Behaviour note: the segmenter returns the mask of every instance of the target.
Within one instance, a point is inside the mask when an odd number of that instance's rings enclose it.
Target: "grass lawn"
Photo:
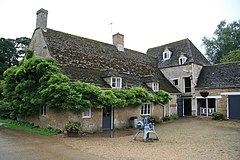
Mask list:
[[[30,133],[42,135],[47,136],[57,135],[57,134],[61,133],[61,131],[57,129],[47,128],[40,128],[37,126],[32,125],[34,124],[29,123],[16,121],[14,120],[4,119],[0,119],[0,123],[4,123],[4,126],[7,127],[22,131],[28,132]]]

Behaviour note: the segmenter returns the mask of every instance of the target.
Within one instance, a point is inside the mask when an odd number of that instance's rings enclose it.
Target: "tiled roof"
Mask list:
[[[237,62],[233,63],[229,63],[214,65],[208,66],[204,66],[200,74],[196,88],[239,88],[240,86],[240,62]]]
[[[163,67],[168,67],[175,66],[179,65],[179,58],[182,54],[183,55],[188,58],[185,64],[193,63],[192,62],[203,65],[210,65],[209,61],[205,58],[202,54],[189,39],[184,39],[182,40],[167,44],[161,46],[148,49],[147,54],[155,56],[158,58],[158,65],[160,68]],[[166,48],[172,52],[171,58],[168,60],[163,61],[163,53]]]
[[[143,80],[144,75],[152,75],[161,82],[160,89],[164,89],[171,93],[180,93],[163,75],[157,67],[157,59],[153,56],[149,55],[139,52],[131,50],[125,48],[124,52],[118,51],[116,47],[113,45],[77,36],[57,31],[51,29],[47,29],[47,32],[43,32],[44,37],[49,49],[51,55],[56,61],[62,65],[63,72],[68,75],[71,79],[75,81],[77,80],[93,84],[99,86],[103,88],[109,88],[110,86],[104,81],[103,77],[115,76],[119,76],[123,78],[123,88],[128,88],[138,86],[143,87],[147,87]]]

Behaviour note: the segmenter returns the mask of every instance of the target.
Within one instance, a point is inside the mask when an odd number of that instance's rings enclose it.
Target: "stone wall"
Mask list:
[[[199,75],[202,68],[202,66],[201,65],[193,64],[192,62],[192,64],[177,66],[173,67],[163,68],[161,70],[165,77],[166,77],[172,84],[174,79],[178,79],[178,86],[176,86],[180,91],[184,93],[185,91],[185,85],[184,78],[187,77],[191,77],[191,89],[193,94],[195,92],[194,87],[196,86]]]
[[[77,121],[81,122],[84,131],[89,132],[97,131],[102,129],[102,109],[92,109],[91,118],[82,118],[82,114],[76,114],[70,111],[64,110],[66,111],[48,109],[47,111],[47,115],[45,116],[35,116],[20,118],[20,119],[24,121],[33,122],[34,124],[44,128],[49,127],[57,128],[63,130],[66,123],[70,121]],[[141,106],[128,106],[130,107],[120,108],[114,108],[114,114],[113,112],[114,117],[113,121],[114,125],[114,128],[118,128],[129,127],[130,121],[130,117],[133,116],[137,116],[140,121],[142,119],[140,115],[141,110]],[[159,105],[153,105],[152,108],[152,114],[161,118],[163,117],[163,107]]]
[[[22,118],[20,119],[22,120],[30,122],[32,122],[36,125],[38,125],[41,127],[49,127],[58,128],[62,130],[64,129],[65,124],[69,122],[70,121],[77,121],[81,122],[84,131],[92,132],[91,131],[99,130],[99,128],[102,128],[102,110],[100,109],[92,109],[92,111],[91,118],[82,118],[82,114],[74,114],[73,112],[65,110],[66,111],[48,109],[47,111],[47,115],[45,116],[34,116]]]

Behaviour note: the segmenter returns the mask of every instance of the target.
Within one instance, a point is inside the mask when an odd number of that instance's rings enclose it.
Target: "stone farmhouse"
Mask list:
[[[66,111],[54,111],[44,107],[40,110],[40,115],[26,118],[27,121],[31,121],[43,127],[50,126],[62,129],[69,120],[77,120],[82,122],[84,130],[91,131],[102,129],[111,129],[125,127],[129,125],[129,117],[134,116],[140,117],[140,115],[145,114],[154,115],[160,117],[176,114],[181,117],[184,116],[210,116],[213,112],[218,111],[222,112],[226,118],[235,119],[240,119],[240,63],[232,63],[216,65],[211,65],[208,61],[188,38],[183,40],[148,49],[147,53],[141,53],[124,47],[124,35],[118,33],[113,36],[113,44],[109,44],[98,41],[69,34],[47,28],[47,20],[48,10],[40,9],[37,13],[37,19],[36,28],[34,32],[29,46],[34,52],[35,56],[49,57],[61,64],[62,72],[70,77],[73,82],[80,81],[100,87],[104,90],[113,88],[120,89],[128,89],[134,87],[142,87],[151,92],[162,90],[169,92],[173,98],[169,104],[162,106],[146,102],[141,106],[131,106],[123,108],[106,107],[102,109],[91,109],[79,115]],[[200,95],[200,91],[209,91],[209,96],[204,98]]]

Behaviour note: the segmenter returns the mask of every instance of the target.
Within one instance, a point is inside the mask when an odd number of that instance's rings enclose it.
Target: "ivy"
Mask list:
[[[4,80],[2,83],[2,89],[3,99],[2,104],[4,103],[6,107],[1,109],[8,113],[10,113],[12,118],[16,118],[18,116],[25,116],[38,114],[41,106],[47,106],[52,109],[60,109],[64,110],[68,109],[78,113],[85,111],[90,108],[103,108],[104,106],[125,107],[132,105],[140,105],[145,102],[151,102],[159,104],[166,104],[171,98],[167,92],[163,91],[159,91],[152,94],[147,91],[146,89],[138,87],[125,90],[112,89],[108,90],[102,90],[98,87],[81,82],[71,83],[69,78],[61,73],[60,70],[53,60],[37,57],[23,60],[18,67],[14,66],[5,71],[4,76]]]

